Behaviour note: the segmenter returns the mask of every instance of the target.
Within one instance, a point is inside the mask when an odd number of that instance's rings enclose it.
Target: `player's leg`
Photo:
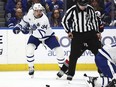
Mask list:
[[[27,60],[29,69],[29,75],[33,75],[34,73],[34,59],[35,61],[34,56],[34,52],[36,48],[37,48],[40,43],[40,41],[36,38],[32,36],[30,36],[27,44],[26,51]]]
[[[69,61],[67,58],[63,64],[63,65],[60,69],[60,70],[57,74],[58,78],[61,78],[65,73],[67,76],[68,73]]]
[[[111,82],[111,79],[107,77],[98,77],[88,76],[84,74],[84,78],[87,85],[87,87],[106,87],[108,84],[109,83]],[[115,87],[113,86],[108,86],[111,87]]]
[[[116,76],[115,75],[116,71],[116,67],[115,64],[114,64],[106,59],[102,54],[98,52],[98,53],[95,58],[95,61],[97,66],[101,71],[103,74],[103,76],[96,79],[94,80],[93,78],[92,80],[90,79],[87,80],[86,78],[86,80],[90,86],[92,83],[92,87],[116,87],[115,84],[116,86],[116,79],[115,81]]]
[[[100,53],[98,53],[95,58],[95,62],[98,68],[100,69],[104,76],[111,78],[113,78],[114,73],[116,73],[116,68],[115,64],[114,64],[111,62]],[[102,61],[102,62],[101,63],[101,61]],[[115,78],[116,78],[116,77],[115,76]]]
[[[83,45],[82,41],[79,40],[81,39],[73,38],[71,42],[71,52],[69,58],[69,66],[68,71],[67,80],[72,80],[73,77],[75,73],[76,66],[77,60],[82,54],[86,49],[83,49]]]
[[[55,51],[57,58],[57,62],[58,60],[59,67],[63,67],[62,66],[65,60],[64,56],[64,52],[62,48],[60,47],[55,47],[53,50]]]
[[[68,68],[68,60],[67,59],[65,60],[63,49],[61,47],[56,37],[54,36],[50,37],[49,39],[45,40],[45,43],[49,48],[54,50],[56,54],[58,63],[60,69],[60,73],[57,73],[58,78],[59,77],[62,77],[67,70]],[[62,69],[63,69],[63,70],[62,71]]]
[[[98,53],[95,58],[95,60],[96,64],[101,71],[102,73],[103,71],[103,75],[108,78],[112,78],[112,81],[111,82],[107,82],[107,84],[104,84],[106,87],[115,87],[116,85],[116,73],[115,75],[116,71],[116,67],[115,64],[114,64],[107,59],[100,53]],[[103,80],[102,79],[99,83],[100,85],[100,82],[102,83],[105,81]],[[98,84],[98,80],[97,83]],[[102,62],[101,63],[101,61],[102,61]],[[106,85],[107,85],[108,86],[106,86]]]
[[[103,76],[101,77],[87,76],[87,74],[86,74],[84,74],[84,78],[87,85],[87,87],[116,87],[116,79],[113,79],[106,77]]]
[[[96,56],[98,52],[99,51],[97,50],[102,48],[101,40],[100,42],[96,36],[92,36],[94,37],[89,41],[87,42],[88,46],[88,49]],[[100,69],[98,67],[98,73],[101,75],[99,76],[103,76],[103,75]]]
[[[59,67],[63,67],[62,66],[65,60],[64,53],[64,52],[59,43],[56,37],[55,36],[51,36],[49,39],[45,40],[45,44],[51,49],[55,51],[56,54]]]
[[[96,85],[93,87],[106,87],[106,85],[112,80],[110,78],[106,77],[102,76],[104,77],[98,77],[96,80],[95,79],[93,84]]]
[[[60,79],[67,70],[68,70],[67,75],[67,80],[72,80],[73,77],[75,73],[75,70],[77,59],[78,58],[80,57],[82,53],[81,48],[81,46],[76,43],[78,42],[75,42],[79,40],[74,40],[74,38],[71,43],[71,52],[69,57],[69,61],[67,60],[66,60],[61,68],[61,69],[57,74],[57,75]],[[77,50],[77,51],[74,50],[78,49]]]
[[[69,63],[69,59],[66,59],[62,67],[61,66],[61,70],[57,73],[58,77],[60,77],[61,78],[64,73],[68,75]],[[77,47],[78,51],[77,50],[75,54],[79,54],[81,54],[79,55],[77,55],[77,59],[78,59],[83,52],[87,49],[83,44],[80,44],[79,47]],[[79,53],[79,52],[79,48],[80,46],[81,52]],[[80,42],[79,40],[75,40],[75,41],[79,41]],[[71,77],[72,78],[70,75],[69,78]],[[62,73],[63,73],[63,74],[62,75]]]
[[[26,52],[28,65],[29,69],[29,75],[33,75],[34,73],[34,52],[35,48],[36,48],[34,44],[30,43],[27,45],[27,47]]]

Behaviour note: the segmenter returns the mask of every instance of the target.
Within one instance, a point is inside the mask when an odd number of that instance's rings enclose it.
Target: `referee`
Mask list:
[[[93,8],[89,5],[88,4],[88,0],[78,0],[76,5],[74,5],[66,11],[66,13],[63,18],[62,20],[62,24],[65,30],[68,35],[68,36],[71,40],[71,50],[69,58],[69,66],[64,63],[64,64],[61,69],[57,74],[58,77],[62,77],[64,73],[68,70],[67,80],[72,80],[73,77],[75,73],[76,63],[78,58],[82,55],[84,51],[88,49],[89,50],[95,55],[98,53],[98,49],[101,48],[101,43],[100,41],[101,35],[99,31],[99,27],[97,17]]]

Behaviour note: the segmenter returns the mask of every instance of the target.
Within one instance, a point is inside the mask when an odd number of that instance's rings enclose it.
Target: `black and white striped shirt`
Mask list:
[[[62,20],[62,24],[64,28],[67,33],[70,32],[74,31],[80,33],[91,31],[99,31],[98,26],[98,22],[97,17],[93,8],[94,7],[92,7],[89,5],[87,5],[87,7],[84,11],[80,10],[79,6],[77,5],[75,5],[73,6],[67,10]]]

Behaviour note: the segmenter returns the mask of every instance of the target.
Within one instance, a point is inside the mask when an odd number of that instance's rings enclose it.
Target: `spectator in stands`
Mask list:
[[[7,23],[7,27],[12,28],[18,23],[20,22],[23,16],[23,12],[21,8],[18,8],[17,10],[16,8],[15,17],[11,17],[8,21]]]
[[[27,7],[28,9],[29,10],[31,6],[35,3],[41,3],[43,7],[44,6],[45,8],[45,0],[28,0],[27,4],[28,3]]]
[[[105,14],[105,15],[102,20],[103,20],[105,26],[109,26],[111,22],[112,18],[112,14],[113,16],[112,11],[111,8],[108,14]]]
[[[46,4],[45,7],[47,12],[51,12],[55,9],[60,9],[61,12],[62,10],[63,12],[64,4],[61,0],[46,0]]]
[[[23,12],[27,12],[27,0],[7,0],[7,2],[5,8],[5,16],[7,20],[11,17],[15,16],[15,12],[16,4],[17,2],[21,2],[22,6],[22,8]]]
[[[54,9],[52,12],[50,20],[50,23],[51,27],[62,27],[61,22],[62,17],[61,16],[60,11],[58,9]]]
[[[115,21],[114,22],[115,17],[114,19],[115,15],[114,17],[115,13],[114,15],[115,9],[114,2],[111,0],[105,0],[105,7],[104,14],[105,14],[103,18],[103,19],[105,26],[114,26],[116,24],[114,23]]]
[[[112,6],[112,1],[110,0],[105,0],[105,8],[104,12],[107,16],[111,10]]]
[[[98,0],[99,6],[101,9],[100,13],[101,11],[101,14],[104,14],[105,5],[104,0]]]
[[[109,26],[116,26],[116,20],[113,20],[110,24]]]
[[[92,5],[95,10],[96,11],[100,11],[102,14],[104,9],[100,7],[99,0],[91,0],[91,1],[90,5],[91,3],[91,7]]]
[[[116,15],[115,17],[116,11],[115,13],[116,9],[116,5],[115,2],[114,2],[111,0],[105,0],[105,8],[104,12],[105,16],[104,16],[103,20],[105,24],[105,26],[115,26],[116,25],[115,21],[116,19]]]
[[[15,6],[14,10],[19,9],[17,8],[23,9],[22,6],[22,5],[21,1],[18,1]]]
[[[59,0],[46,0],[45,9],[46,9],[47,17],[50,19],[52,12],[54,9],[59,9],[59,10],[62,16],[64,14],[63,9],[64,9],[64,5],[63,1]]]
[[[106,0],[105,3],[105,13],[108,14],[111,9],[114,10],[116,10],[116,8],[114,2],[111,0]]]
[[[116,11],[112,12],[114,13],[114,18],[113,19],[109,25],[110,26],[116,26]]]

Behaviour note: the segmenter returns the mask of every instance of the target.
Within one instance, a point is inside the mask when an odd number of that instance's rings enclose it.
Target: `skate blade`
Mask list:
[[[61,78],[57,76],[56,79],[57,80]]]
[[[31,78],[34,78],[34,75],[30,75]]]
[[[67,82],[68,84],[72,84],[70,83],[73,81],[69,80]]]

